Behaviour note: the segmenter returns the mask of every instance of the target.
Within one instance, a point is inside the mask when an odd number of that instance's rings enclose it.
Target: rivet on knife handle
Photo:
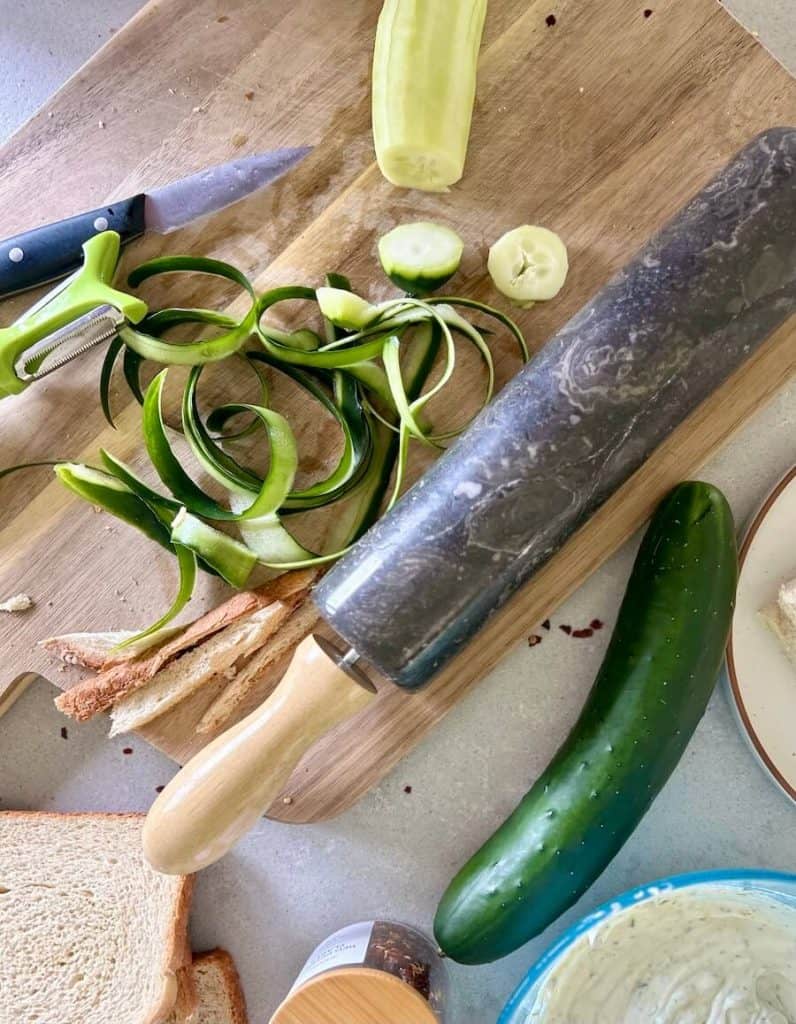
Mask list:
[[[198,753],[171,781],[153,804],[145,824],[143,838],[145,856],[155,869],[168,874],[188,874],[208,866],[225,854],[256,822],[275,799],[305,752],[324,734],[365,707],[375,697],[375,688],[351,663],[350,659],[321,637],[309,636],[299,645],[291,663],[275,692],[257,709]]]

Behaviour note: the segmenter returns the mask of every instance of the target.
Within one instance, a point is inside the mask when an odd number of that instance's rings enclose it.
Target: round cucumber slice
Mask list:
[[[321,313],[335,325],[344,329],[356,331],[361,330],[378,315],[379,310],[366,300],[347,290],[330,287],[321,287],[316,289],[316,296]]]
[[[379,258],[385,272],[394,284],[411,295],[422,296],[434,291],[450,279],[459,267],[463,250],[463,240],[450,228],[430,222],[417,222],[398,226],[383,236],[378,243]]]
[[[490,250],[488,260],[488,270],[497,289],[518,305],[525,306],[534,302],[548,300],[556,296],[565,282],[568,270],[567,249],[558,235],[542,226],[523,225],[506,233],[494,243]]]

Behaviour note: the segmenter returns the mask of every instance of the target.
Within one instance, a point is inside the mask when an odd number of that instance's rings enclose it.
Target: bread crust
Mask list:
[[[230,1024],[248,1024],[248,1017],[245,999],[239,975],[233,959],[227,951],[221,948],[217,948],[208,952],[197,955],[194,960],[194,970],[201,970],[202,966],[211,964],[218,968],[225,978],[225,988],[229,999],[231,1012]]]
[[[55,704],[62,712],[79,721],[85,721],[108,709],[123,696],[148,683],[161,668],[178,656],[233,623],[276,601],[292,599],[296,600],[301,593],[307,591],[318,573],[312,570],[298,570],[284,574],[256,589],[233,594],[228,600],[187,625],[185,629],[159,647],[137,658],[109,665],[97,675],[82,680],[56,698]]]
[[[310,634],[320,619],[320,615],[314,605],[306,601],[293,607],[291,615],[281,627],[278,634],[262,648],[253,654],[249,662],[210,705],[197,725],[196,730],[199,734],[213,734],[226,725],[257,684],[261,677],[281,659],[291,654],[302,640]]]
[[[47,638],[41,641],[39,645],[54,657],[70,665],[74,665],[98,671],[111,665],[132,659],[133,655],[129,654],[125,657],[121,652],[115,656],[111,654],[111,649],[96,642],[95,638],[107,638],[110,634],[71,633]],[[123,640],[123,635],[118,639]]]

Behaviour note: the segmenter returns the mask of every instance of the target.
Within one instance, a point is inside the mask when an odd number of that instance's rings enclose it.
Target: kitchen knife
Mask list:
[[[52,224],[48,224],[0,241],[0,298],[44,284],[75,271],[81,264],[83,243],[96,234],[109,230],[117,231],[123,244],[149,231],[164,235],[202,217],[218,211],[272,183],[291,169],[312,150],[308,147],[278,149],[245,157],[206,169],[167,185]]]
[[[303,755],[328,726],[368,703],[369,695],[352,666],[359,654],[395,683],[411,690],[425,683],[474,636],[480,627],[641,465],[661,442],[796,312],[796,128],[771,129],[753,141],[665,227],[537,355],[405,497],[324,578],[314,592],[315,605],[345,643],[339,649],[310,640],[301,644],[283,682],[260,708],[207,746],[176,775],[153,805],[144,828],[144,853],[157,869],[171,873],[195,871],[221,857],[270,805]]]

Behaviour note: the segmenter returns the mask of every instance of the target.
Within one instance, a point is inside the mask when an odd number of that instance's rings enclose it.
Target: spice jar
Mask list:
[[[446,1024],[447,978],[445,967],[435,944],[418,930],[404,924],[369,920],[343,928],[321,943],[309,958],[288,995],[271,1019],[271,1024],[426,1024]]]

